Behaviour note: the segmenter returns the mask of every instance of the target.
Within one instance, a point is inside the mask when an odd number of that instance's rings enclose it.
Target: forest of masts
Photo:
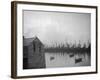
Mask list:
[[[90,53],[91,49],[91,44],[88,40],[88,42],[83,44],[79,41],[79,43],[75,44],[77,43],[70,43],[66,42],[65,44],[63,43],[59,43],[61,44],[54,43],[52,46],[44,45],[45,52],[63,52],[72,53],[70,52],[75,53],[84,53],[85,52]]]

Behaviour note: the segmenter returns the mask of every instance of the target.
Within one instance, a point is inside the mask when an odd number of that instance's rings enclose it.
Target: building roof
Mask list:
[[[42,42],[37,38],[39,37],[34,37],[30,38],[23,38],[23,46],[27,46],[31,44],[33,41],[37,41],[38,40],[42,45]]]

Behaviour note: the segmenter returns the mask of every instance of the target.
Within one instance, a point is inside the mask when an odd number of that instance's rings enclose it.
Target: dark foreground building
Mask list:
[[[29,38],[24,38],[23,36],[23,69],[32,69],[41,68],[45,68],[46,64],[45,66],[45,58],[44,51],[44,47],[42,43],[37,37]]]

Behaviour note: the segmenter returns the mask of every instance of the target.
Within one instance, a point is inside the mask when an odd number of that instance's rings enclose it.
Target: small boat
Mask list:
[[[74,57],[74,54],[71,54],[68,56],[73,57]]]
[[[75,63],[77,63],[82,62],[82,58],[77,58],[79,59],[75,59]]]
[[[50,56],[50,60],[53,60],[54,59],[53,55],[51,58]]]

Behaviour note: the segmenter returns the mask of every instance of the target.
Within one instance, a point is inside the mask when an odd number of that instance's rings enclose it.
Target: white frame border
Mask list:
[[[96,53],[96,9],[92,8],[94,9],[90,8],[74,7],[66,7],[68,6],[64,7],[56,6],[39,5],[21,4],[17,4],[17,45],[18,43],[17,48],[17,76],[31,76],[44,75],[59,74],[67,73],[65,74],[76,73],[91,72],[95,72],[96,70],[96,54],[93,53]],[[70,67],[64,68],[54,68],[50,69],[52,68],[48,69],[35,69],[23,70],[23,48],[22,44],[23,46],[22,42],[23,43],[22,39],[23,41],[22,33],[23,35],[22,28],[22,11],[23,9],[30,10],[39,10],[54,11],[69,12],[74,12],[87,13],[91,13],[91,66],[85,67],[74,67],[68,68]]]

